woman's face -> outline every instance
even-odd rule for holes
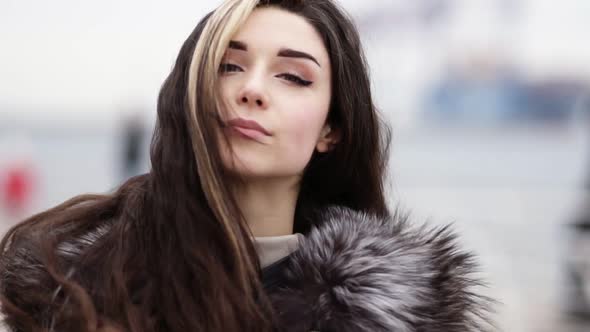
[[[263,177],[300,177],[315,148],[323,153],[329,149],[333,135],[326,123],[331,97],[331,69],[328,53],[320,36],[304,18],[279,8],[257,8],[233,38],[224,56],[220,70],[221,95],[227,107],[222,120],[226,124],[224,128],[233,150],[233,156],[226,147],[222,150],[223,164],[232,171],[246,178]]]

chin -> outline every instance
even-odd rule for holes
[[[243,153],[238,155],[232,160],[228,160],[228,158],[223,157],[223,162],[226,169],[232,174],[244,178],[288,178],[301,175],[306,165],[305,160],[280,160],[280,162],[275,158],[263,158],[260,153],[252,154]]]
[[[253,180],[258,179],[273,179],[298,177],[301,175],[302,171],[293,170],[289,169],[283,169],[275,165],[247,165],[243,164],[241,165],[235,165],[232,167],[227,168],[230,173],[234,175],[247,180],[249,179]]]
[[[272,168],[263,166],[258,163],[249,163],[237,161],[231,163],[224,163],[226,168],[230,173],[238,176],[247,178],[252,177],[266,177],[270,175]]]

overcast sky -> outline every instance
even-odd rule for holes
[[[116,111],[130,104],[152,108],[160,86],[170,69],[181,44],[201,17],[218,4],[219,0],[176,0],[172,1],[120,0],[89,1],[71,0],[36,1],[26,0],[3,0],[0,17],[0,115],[24,111],[58,114],[100,113]],[[539,54],[547,53],[542,60],[526,60],[532,64],[536,61],[542,66],[552,61],[553,54],[545,52],[547,46],[571,55],[573,61],[590,63],[590,44],[585,36],[590,18],[590,0],[564,0],[558,5],[553,0],[522,0],[534,4],[520,33],[526,35],[523,45]],[[463,3],[466,8],[454,29],[463,37],[477,39],[481,31],[485,31],[486,3],[500,0],[454,0]],[[357,18],[382,7],[407,6],[408,2],[399,0],[340,0],[342,4]],[[386,60],[386,56],[373,57]],[[407,44],[414,48],[416,42]]]

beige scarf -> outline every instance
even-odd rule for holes
[[[276,262],[290,254],[298,248],[299,241],[302,234],[297,233],[288,235],[280,236],[258,237],[254,237],[254,245],[259,257],[261,268],[264,268]]]

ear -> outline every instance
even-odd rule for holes
[[[327,122],[322,129],[316,145],[316,150],[321,153],[324,153],[332,150],[335,146],[341,139],[341,133],[339,129],[331,127]]]

